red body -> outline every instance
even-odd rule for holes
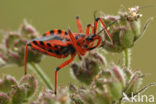
[[[55,75],[55,92],[56,94],[57,80],[57,71],[67,65],[72,62],[76,54],[80,55],[78,56],[85,55],[86,52],[95,48],[100,45],[101,41],[101,37],[97,33],[96,34],[98,21],[100,21],[104,28],[107,34],[111,40],[112,41],[111,37],[105,25],[101,19],[99,18],[96,19],[93,27],[91,24],[87,25],[86,32],[87,33],[84,33],[78,17],[77,18],[77,24],[79,31],[79,33],[72,33],[69,29],[68,32],[67,32],[63,30],[54,29],[46,33],[42,36],[39,38],[28,41],[26,46],[25,57],[25,75],[27,72],[27,58],[28,46],[41,52],[45,54],[59,58],[64,58],[68,56],[69,55],[71,55],[71,59],[70,59],[66,61],[62,64],[56,68]],[[95,45],[94,46],[94,41],[97,40],[98,40],[97,44]],[[90,26],[92,28],[92,32],[90,35]]]

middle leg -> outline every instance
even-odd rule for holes
[[[56,68],[55,75],[55,90],[54,90],[56,95],[57,91],[57,73],[59,70],[72,62],[76,54],[72,54],[74,55],[71,55],[71,59],[70,59],[66,61],[62,64]]]

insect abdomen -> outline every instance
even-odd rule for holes
[[[46,42],[35,40],[34,41],[30,41],[26,44],[29,46],[31,46],[31,48],[33,48],[37,50],[42,52],[42,53],[47,54],[47,52],[49,52],[55,54],[57,56],[61,57],[65,57],[69,55],[70,54],[74,54],[76,52],[74,47],[72,45],[68,45],[70,44],[63,46],[65,45],[58,45]],[[35,48],[38,47],[42,49],[43,50],[45,51],[41,51],[42,50]]]

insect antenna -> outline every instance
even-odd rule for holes
[[[139,7],[139,9],[149,8],[154,7],[156,6],[154,5],[147,5]]]
[[[117,20],[114,21],[107,26],[108,27],[109,27],[117,22]],[[99,31],[96,35],[98,35],[106,29],[104,27],[103,29]],[[118,18],[118,20],[119,20],[119,19]]]

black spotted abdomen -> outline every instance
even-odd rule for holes
[[[33,41],[29,41],[27,44],[28,46],[32,46],[30,47],[32,48],[43,53],[47,55],[50,55],[55,57],[62,58],[67,57],[69,55],[75,54],[76,52],[75,48],[70,44],[65,44],[65,43],[61,41],[57,41],[53,42],[54,41],[48,42],[46,42],[38,40],[31,40]],[[63,43],[58,45],[58,43],[61,43],[61,42]]]

